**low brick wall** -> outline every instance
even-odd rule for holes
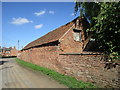
[[[115,68],[108,69],[104,68],[105,64],[104,64],[105,62],[100,60],[101,58],[101,56],[99,55],[66,55],[60,55],[60,53],[62,52],[58,51],[58,46],[50,46],[48,47],[35,48],[23,51],[19,57],[21,59],[25,61],[30,62],[34,64],[40,65],[40,66],[48,68],[56,71],[60,73],[75,77],[76,79],[85,81],[86,82],[91,82],[101,87],[118,87],[120,86],[119,83],[118,78],[119,80],[118,73],[120,73],[119,68],[119,66],[118,66]]]
[[[61,66],[58,61],[59,53],[58,51],[57,53],[58,46],[47,46],[49,47],[35,48],[23,51],[18,58],[20,58],[20,59],[34,64],[39,65],[43,67],[45,67],[56,71],[59,72],[63,73],[64,72],[60,70],[63,70],[59,68],[61,68]]]
[[[60,61],[58,62],[62,62],[61,63],[63,70],[64,68],[65,74],[75,77],[79,80],[82,80],[87,82],[91,82],[95,84],[100,87],[120,87],[119,78],[118,73],[120,73],[119,70],[120,67],[118,65],[116,68],[112,68],[107,70],[108,69],[104,68],[105,64],[104,63],[106,62],[102,61],[101,60],[101,56],[99,55],[60,55],[59,59]]]

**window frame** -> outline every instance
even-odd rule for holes
[[[82,41],[82,35],[81,31],[83,30],[77,29],[73,29],[74,36],[73,34],[73,36],[75,41],[80,42]],[[78,34],[78,35],[77,36],[77,34]]]

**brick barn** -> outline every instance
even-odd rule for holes
[[[60,73],[75,77],[76,78],[80,80],[91,82],[101,86],[104,87],[111,84],[114,87],[116,87],[118,83],[114,84],[115,81],[116,83],[118,79],[117,77],[118,73],[115,71],[118,69],[113,69],[112,71],[108,71],[103,69],[104,67],[104,62],[102,61],[100,61],[101,55],[98,53],[96,51],[98,47],[97,47],[95,42],[94,39],[91,38],[91,33],[86,31],[89,27],[89,24],[87,20],[82,17],[78,17],[72,21],[54,30],[39,38],[34,41],[33,41],[23,48],[19,54],[18,58],[19,58],[22,60],[48,68],[56,71]],[[111,83],[112,79],[114,79],[114,82],[112,82]],[[104,81],[103,79],[104,77]]]
[[[45,35],[30,43],[21,50],[21,54],[20,59],[30,62],[34,63],[35,64],[43,66],[48,68],[55,69],[58,71],[57,68],[59,66],[55,66],[58,64],[57,58],[59,57],[59,54],[63,54],[67,53],[72,54],[81,54],[85,48],[85,47],[88,42],[88,38],[89,38],[87,34],[85,34],[85,31],[89,25],[89,24],[86,19],[80,18],[79,17],[70,22],[52,31]]]

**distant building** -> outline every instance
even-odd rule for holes
[[[1,48],[0,46],[0,54],[3,56],[17,56],[17,51],[16,47],[11,48],[13,47],[6,48],[6,47]]]

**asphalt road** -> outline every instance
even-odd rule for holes
[[[57,81],[53,80],[47,76],[39,72],[23,67],[18,64],[17,63],[13,58],[5,58],[7,59],[3,59],[3,63],[4,62],[2,65],[0,64],[0,88],[65,88],[67,87],[63,85],[58,83]],[[0,61],[1,63],[2,59],[0,59]]]

